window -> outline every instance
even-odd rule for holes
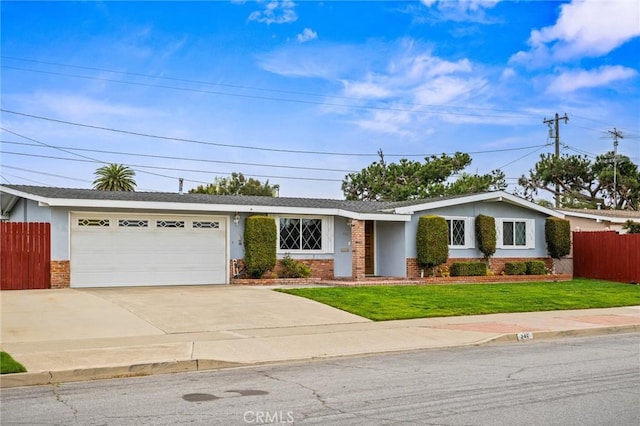
[[[184,228],[184,221],[168,220],[157,220],[156,223],[156,227],[159,228]]]
[[[192,226],[193,228],[198,229],[220,229],[220,222],[214,221],[193,221]]]
[[[280,232],[279,230],[279,248],[282,250],[322,250],[322,220],[317,218],[311,219],[285,218],[281,218],[279,221]]]
[[[535,248],[535,235],[534,231],[535,225],[535,220],[531,219],[496,219],[497,235],[497,239],[498,247],[505,248]]]
[[[118,226],[120,227],[141,228],[147,228],[148,226],[148,220],[144,219],[119,219],[118,222]]]
[[[110,225],[110,220],[108,219],[90,218],[79,218],[78,221],[78,226],[85,227],[109,227]]]
[[[474,222],[474,218],[464,217],[445,217],[448,227],[448,244],[451,249],[466,249],[475,247]]]
[[[449,246],[465,246],[465,220],[461,219],[447,219],[448,231],[448,242]]]

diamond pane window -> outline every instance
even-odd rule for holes
[[[109,227],[110,225],[110,221],[109,219],[105,219],[83,218],[79,218],[78,221],[78,226],[87,227]]]
[[[280,218],[280,249],[285,250],[298,250],[301,248],[300,241],[301,232],[300,231],[300,227],[301,219]]]
[[[507,246],[514,245],[514,228],[513,226],[514,222],[503,222],[503,245]]]
[[[157,220],[156,223],[156,227],[159,228],[184,228],[184,221],[166,220]]]
[[[119,219],[118,224],[119,227],[145,228],[149,227],[148,226],[148,220],[138,219]]]
[[[279,240],[279,246],[280,250],[322,250],[322,219],[309,219],[281,218],[279,221],[280,229]]]
[[[219,229],[220,227],[220,223],[216,221],[195,221],[191,224],[193,228],[202,229]]]
[[[465,220],[447,220],[448,228],[449,232],[448,239],[448,244],[451,246],[465,246]]]
[[[515,229],[514,233],[515,235],[515,245],[520,246],[525,246],[526,244],[526,223],[524,222],[516,222],[514,223]]]
[[[302,250],[320,250],[322,247],[322,223],[321,219],[302,219]]]

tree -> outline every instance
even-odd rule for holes
[[[506,188],[506,184],[504,174],[497,170],[485,175],[475,175],[462,173],[457,180],[450,182],[451,178],[467,167],[472,161],[470,156],[465,153],[457,152],[452,156],[445,154],[434,156],[426,157],[424,163],[403,158],[397,163],[386,163],[383,153],[379,150],[380,161],[374,162],[359,172],[347,174],[342,183],[342,190],[347,200],[365,200],[398,201],[433,197],[445,195],[454,195]]]
[[[202,193],[216,195],[235,195],[258,196],[275,196],[279,189],[279,185],[270,185],[268,179],[265,183],[253,178],[247,178],[241,173],[234,172],[229,178],[215,178],[213,184],[201,185],[189,191],[191,193]]]
[[[113,191],[134,191],[137,184],[134,179],[135,173],[130,167],[121,164],[111,163],[97,169],[94,173],[96,177],[93,183],[94,190]]]
[[[416,245],[418,260],[420,265],[432,269],[432,276],[435,271],[435,267],[448,261],[449,254],[448,247],[448,226],[446,221],[443,217],[432,215],[430,216],[423,216],[419,218],[416,239]]]
[[[597,157],[593,164],[586,156],[576,155],[564,155],[557,158],[551,154],[543,154],[530,172],[528,177],[523,175],[518,182],[523,189],[525,198],[533,200],[539,191],[545,191],[555,197],[556,193],[555,188],[558,184],[561,207],[570,208],[595,208],[599,202],[610,208],[638,210],[640,201],[640,174],[637,166],[627,157],[623,155],[618,155],[615,163],[616,186],[614,192],[614,153],[610,152]]]

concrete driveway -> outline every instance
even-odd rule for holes
[[[305,299],[276,292],[266,288],[225,286],[176,286],[172,287],[150,287],[95,289],[78,289],[15,291],[4,291],[0,294],[2,313],[0,342],[4,344],[15,342],[34,342],[162,335],[182,333],[195,333],[250,329],[293,327],[365,322],[369,320]]]

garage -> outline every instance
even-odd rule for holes
[[[184,285],[224,284],[228,282],[228,255],[226,239],[227,218],[221,216],[152,214],[72,212],[70,216],[70,284],[72,288],[93,287]]]

